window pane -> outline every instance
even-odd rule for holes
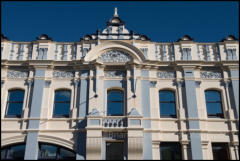
[[[171,116],[169,115],[173,116],[176,116],[175,103],[160,103],[160,116]]]
[[[70,108],[70,103],[55,103],[54,106],[54,116],[58,115],[59,116],[69,116]]]
[[[23,103],[8,103],[8,109],[7,116],[16,116],[20,117],[22,113],[22,109]]]
[[[108,106],[107,115],[110,116],[119,116],[123,115],[123,92],[119,90],[111,90],[113,91],[108,91],[108,101],[107,108]]]
[[[160,146],[160,150],[161,160],[181,160],[182,158],[181,145],[178,143],[161,143]]]
[[[108,102],[108,109],[107,113],[108,111],[108,116],[118,116],[116,115],[120,116],[123,115],[123,103],[122,102],[116,103],[114,103]]]
[[[174,94],[174,92],[170,91],[160,91],[159,98],[160,96],[160,102],[163,101],[175,101]]]
[[[23,161],[24,157],[25,149],[25,145],[14,145],[16,146],[11,146],[9,149],[7,159],[22,159]]]
[[[62,159],[68,159],[75,160],[75,154],[72,152],[66,149],[62,148],[60,148],[59,153],[59,158]]]
[[[229,146],[225,143],[212,143],[213,159],[214,160],[229,160],[228,147]]]
[[[209,103],[205,104],[207,105],[207,111],[208,115],[211,114],[222,114],[222,112],[221,103]]]
[[[111,101],[109,100],[114,101],[123,101],[123,96],[122,91],[109,91],[108,94],[108,100]]]
[[[52,145],[48,145],[42,144],[40,150],[41,148],[41,153],[40,154],[41,158],[46,159],[55,159],[56,157],[57,151],[57,147]]]
[[[22,90],[13,90],[15,91],[10,91],[9,96],[9,101],[18,101],[23,102],[24,96],[24,91]]]
[[[207,102],[210,101],[221,101],[220,93],[217,91],[206,91],[205,93],[205,97]]]
[[[7,149],[1,149],[1,160],[6,159],[6,157]]]
[[[70,91],[56,91],[55,94],[55,102],[58,101],[70,101]]]

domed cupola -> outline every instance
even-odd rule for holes
[[[80,41],[85,40],[83,41],[95,40],[99,39],[100,40],[129,40],[133,39],[138,40],[147,41],[151,40],[145,35],[135,34],[133,31],[129,32],[129,30],[125,28],[125,22],[120,19],[117,8],[115,8],[113,17],[108,21],[105,23],[107,24],[106,27],[102,32],[98,29],[96,33],[95,34],[87,35],[80,39]]]
[[[106,23],[108,27],[109,26],[121,26],[125,25],[125,22],[120,19],[117,12],[117,8],[115,8],[114,16]]]

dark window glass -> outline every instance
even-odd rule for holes
[[[7,105],[7,110],[6,117],[21,117],[23,105],[24,97],[24,91],[22,90],[11,90],[13,91],[9,91],[9,93]]]
[[[228,144],[226,143],[212,143],[213,159],[214,160],[227,160],[231,159],[229,157],[228,148]]]
[[[62,148],[60,148],[59,153],[59,159],[68,159],[75,160],[75,154],[72,152],[66,149]]]
[[[23,160],[24,158],[25,150],[25,146],[24,144],[21,144],[17,145],[13,145],[6,147],[2,148],[1,151],[1,159],[8,160]]]
[[[174,92],[165,90],[163,90],[159,92],[160,108],[160,117],[171,117],[176,118],[176,113],[175,100],[175,96]]]
[[[40,157],[44,159],[56,159],[57,153],[57,147],[52,145],[48,145],[42,144],[40,149],[41,153],[40,152]]]
[[[180,143],[168,142],[162,142],[160,145],[160,152],[161,160],[182,160],[182,154],[181,147]]]
[[[124,143],[122,142],[107,142],[106,145],[106,160],[123,160],[124,158]]]
[[[218,117],[223,118],[223,116],[221,100],[220,92],[212,90],[207,90],[206,92],[205,90],[205,95],[207,110],[208,117]]]
[[[64,160],[62,159],[75,160],[76,158],[76,156],[74,152],[65,148],[55,145],[51,144],[50,144],[40,143],[40,155],[39,159],[52,160]]]
[[[123,99],[123,92],[120,90],[111,90],[109,91],[108,92],[108,96],[107,101],[108,99],[107,110],[107,115],[110,116],[122,116],[124,112],[123,107],[124,107],[123,102],[124,104]]]
[[[67,90],[60,90],[62,91],[57,91],[55,92],[54,107],[53,117],[69,117],[70,108],[71,92]]]

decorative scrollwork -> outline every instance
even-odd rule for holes
[[[175,78],[175,72],[167,71],[160,71],[162,72],[157,72],[157,77],[160,78]]]
[[[200,72],[200,77],[206,79],[218,79],[222,78],[222,73],[220,72],[206,71],[202,71],[204,72]]]
[[[132,60],[132,57],[127,54],[127,53],[117,50],[109,50],[111,51],[107,51],[100,56],[99,55],[98,60],[102,61],[103,62],[122,62],[120,63],[124,62],[124,63]]]
[[[53,77],[58,78],[70,78],[74,77],[74,72],[59,71],[54,71],[53,73]]]
[[[28,72],[17,71],[11,70],[12,71],[8,71],[7,76],[9,78],[27,78],[28,76]]]
[[[125,77],[126,76],[126,72],[124,71],[104,71],[104,76],[107,77]]]

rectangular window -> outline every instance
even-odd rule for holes
[[[167,117],[176,118],[176,113],[175,100],[175,96],[174,92],[166,90],[163,90],[159,92],[160,108],[160,117]]]
[[[213,156],[213,160],[228,160],[230,159],[229,155],[228,144],[226,143],[212,143],[212,150]]]
[[[160,159],[163,160],[182,160],[182,152],[180,143],[176,142],[164,142],[160,143]]]

